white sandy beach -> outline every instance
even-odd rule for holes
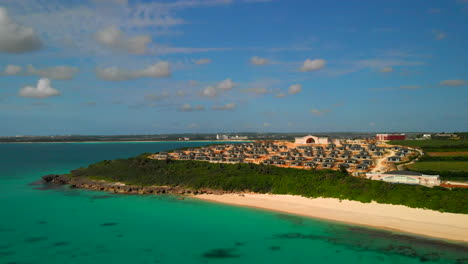
[[[290,195],[248,194],[241,195],[237,194],[226,194],[220,195],[204,194],[194,196],[204,200],[234,205],[252,207],[283,212],[305,216],[373,227],[410,233],[425,236],[440,238],[444,239],[468,242],[468,215],[464,214],[443,213],[431,210],[417,209],[399,205],[393,205],[373,203],[362,203],[354,201],[342,200],[330,198],[317,198],[311,199],[303,197]]]

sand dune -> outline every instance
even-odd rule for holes
[[[373,203],[363,203],[352,201],[329,198],[317,198],[311,199],[298,196],[288,195],[248,194],[243,195],[235,194],[225,194],[221,195],[203,194],[194,197],[205,200],[235,205],[259,208],[301,215],[314,218],[318,218],[374,227],[411,233],[438,238],[468,242],[468,215],[464,214],[443,213],[431,210],[417,209],[399,205],[393,205]]]

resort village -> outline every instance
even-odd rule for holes
[[[294,142],[284,141],[261,141],[245,143],[212,145],[199,148],[191,148],[169,152],[160,152],[149,157],[162,160],[168,159],[175,160],[191,160],[204,161],[212,163],[249,163],[269,165],[288,168],[305,169],[322,169],[345,170],[354,176],[383,181],[434,186],[440,185],[439,176],[397,171],[397,163],[409,161],[411,157],[418,155],[417,150],[409,148],[389,145],[383,140],[341,140],[309,135],[295,138]]]

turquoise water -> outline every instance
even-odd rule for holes
[[[72,169],[105,159],[124,158],[144,153],[205,144],[200,142],[153,143],[77,143],[35,144],[0,144],[0,263],[210,263],[364,263],[468,263],[468,246],[463,245],[347,225],[333,223],[273,212],[230,206],[171,196],[118,195],[63,187],[52,189],[42,185],[31,184],[45,174],[66,172]]]

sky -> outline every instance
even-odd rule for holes
[[[174,0],[0,0],[0,136],[28,135],[201,133],[272,132],[325,132],[468,131],[468,0]]]

